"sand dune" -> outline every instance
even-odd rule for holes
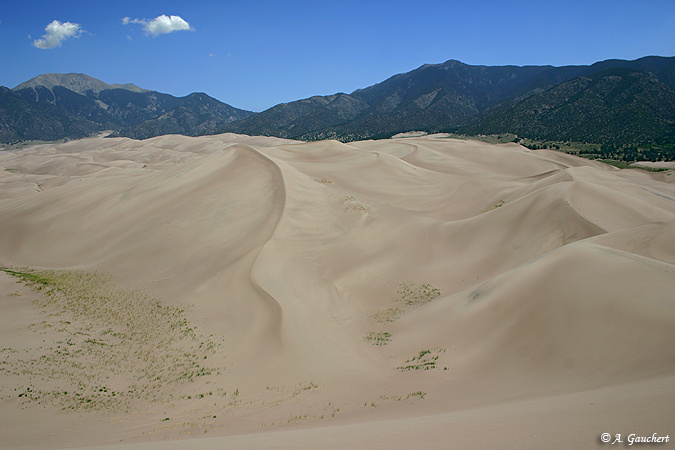
[[[0,255],[1,347],[0,384],[1,422],[0,446],[7,448],[102,446],[181,448],[496,448],[590,448],[599,444],[600,433],[671,433],[675,387],[675,190],[671,174],[623,170],[553,151],[424,136],[344,144],[336,141],[303,142],[228,134],[204,137],[164,136],[143,141],[94,138],[0,153]]]

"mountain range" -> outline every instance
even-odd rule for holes
[[[50,140],[66,138],[78,138],[106,130],[113,130],[113,135],[142,139],[164,134],[200,135],[205,131],[232,121],[243,119],[255,113],[236,108],[214,99],[203,93],[192,93],[182,98],[141,88],[132,84],[109,84],[84,74],[42,74],[11,89],[0,87],[0,142],[9,142],[27,140]]]
[[[474,66],[451,60],[441,64],[426,64],[410,72],[395,75],[380,83],[354,92],[314,97],[277,105],[259,113],[237,109],[199,92],[180,98],[140,88],[132,84],[110,85],[83,74],[44,74],[10,89],[0,87],[0,141],[5,142],[27,139],[51,139],[80,137],[97,131],[114,130],[112,135],[143,139],[164,134],[198,135],[231,132],[306,140],[333,139],[347,141],[388,137],[404,131],[453,132],[473,135],[511,133],[532,139],[585,141],[610,146],[659,146],[675,149],[675,57],[650,56],[631,61],[608,60],[585,66]]]
[[[448,131],[470,134],[514,133],[529,138],[572,140],[619,144],[640,144],[673,138],[675,131],[675,58],[646,57],[634,61],[610,60],[587,66],[554,67],[550,66],[471,66],[452,60],[441,64],[425,65],[411,72],[396,75],[379,84],[347,94],[320,96],[276,106],[243,120],[224,125],[219,131],[234,131],[246,134],[258,134],[305,140],[332,138],[342,140],[388,137],[396,133],[414,130],[433,132]]]

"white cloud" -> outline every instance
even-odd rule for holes
[[[161,15],[148,23],[144,28],[154,36],[161,34],[169,33],[174,31],[187,30],[191,29],[190,25],[185,20],[178,16],[172,16],[168,17],[165,15]]]
[[[122,23],[125,25],[130,24],[128,23],[145,24],[148,23],[144,20],[136,19],[130,19],[130,17],[125,17],[122,19]]]
[[[60,46],[64,40],[70,37],[78,37],[83,31],[80,27],[80,25],[68,22],[62,23],[57,20],[55,20],[46,26],[45,31],[48,32],[39,39],[35,40],[33,44],[35,47],[43,49],[49,49]]]
[[[192,30],[192,29],[188,22],[183,19],[179,16],[173,15],[171,16],[161,15],[149,21],[145,19],[132,19],[128,17],[124,17],[121,22],[125,25],[130,23],[141,24],[146,33],[155,37],[161,34],[167,34],[175,31],[188,30]]]

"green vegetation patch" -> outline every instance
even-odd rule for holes
[[[400,366],[396,368],[401,371],[418,370],[429,370],[438,368],[436,365],[439,358],[439,354],[445,352],[445,349],[439,348],[435,348],[433,349],[428,349],[420,351],[418,354],[408,359]]]
[[[517,134],[507,133],[498,134],[480,135],[470,135],[454,133],[447,133],[445,138],[465,140],[477,140],[483,142],[494,144],[501,143],[517,142],[516,139],[518,139]]]
[[[607,142],[603,143],[557,139],[540,139],[525,137],[520,137],[512,133],[474,135],[447,133],[447,138],[467,140],[475,140],[488,143],[505,143],[512,142],[517,143],[531,150],[549,149],[575,155],[589,159],[598,159],[621,168],[627,168],[631,163],[639,161],[675,161],[675,139],[671,136],[647,143],[639,144],[631,143],[615,144]],[[617,163],[621,162],[629,163],[622,167]],[[643,167],[630,167],[644,169]]]
[[[409,306],[423,304],[431,301],[437,298],[441,295],[441,290],[428,283],[423,284],[411,283],[404,283],[399,284],[396,292],[399,296],[398,300]]]
[[[400,318],[409,309],[427,303],[437,298],[441,295],[441,290],[428,283],[421,284],[410,282],[403,282],[396,285],[396,298],[393,300],[398,303],[403,303],[402,307],[391,307],[375,311],[370,314],[373,319],[379,323],[387,323],[394,322]]]
[[[380,346],[387,345],[392,339],[392,334],[388,332],[370,332],[363,338],[367,341],[374,345]]]
[[[5,381],[0,389],[0,398],[18,397],[27,402],[50,403],[65,409],[126,409],[135,399],[150,402],[165,402],[171,399],[171,390],[165,388],[211,374],[216,369],[202,365],[208,354],[212,354],[219,345],[200,336],[189,323],[183,310],[163,303],[139,291],[130,291],[116,287],[108,275],[78,271],[0,268],[4,272],[19,279],[31,288],[44,294],[35,301],[44,314],[44,320],[29,327],[33,332],[45,334],[48,330],[58,339],[26,352],[3,351],[0,371]]]
[[[419,397],[420,399],[424,399],[427,394],[425,393],[427,392],[419,391],[418,392],[414,392],[407,395],[405,399],[409,399],[415,397]]]

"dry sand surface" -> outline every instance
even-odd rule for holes
[[[675,161],[666,161],[653,162],[647,161],[637,162],[631,165],[639,167],[644,167],[658,169],[675,169]]]
[[[309,448],[599,448],[601,433],[644,436],[672,436],[663,448],[673,447],[675,407],[675,173],[623,170],[548,150],[531,151],[515,144],[495,145],[431,135],[344,144],[334,141],[303,143],[279,139],[228,134],[205,137],[164,136],[143,141],[97,138],[0,152],[0,437],[3,448]]]

